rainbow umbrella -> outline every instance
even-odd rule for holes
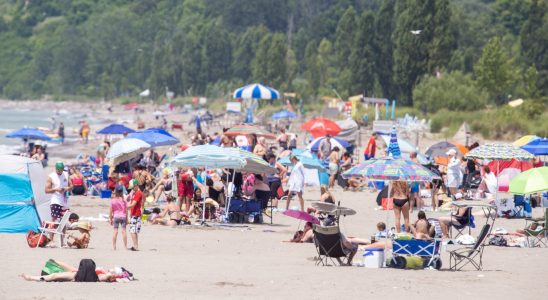
[[[423,166],[412,161],[400,158],[393,158],[390,157],[386,158],[369,160],[353,167],[342,174],[344,178],[355,177],[353,176],[368,178],[372,180],[401,181],[423,181],[428,182],[434,179],[441,179],[440,177]]]
[[[472,158],[494,160],[509,160],[513,159],[522,160],[529,160],[534,158],[534,155],[512,144],[500,143],[492,143],[483,145],[472,150],[465,155],[465,158]]]
[[[228,136],[247,135],[255,135],[258,137],[264,137],[270,139],[275,139],[275,135],[267,131],[256,126],[245,124],[239,124],[241,125],[236,125],[227,130],[224,134]]]
[[[388,148],[388,153],[391,154],[392,157],[396,158],[400,158],[401,156],[401,152],[398,144],[397,133],[395,126],[393,126],[391,131],[391,135],[390,142]]]

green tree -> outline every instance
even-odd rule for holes
[[[298,64],[297,64],[295,52],[290,48],[288,48],[286,56],[286,76],[285,89],[289,91],[293,90],[293,82],[295,79],[297,75],[298,69]]]
[[[547,95],[548,93],[548,14],[546,13],[548,10],[548,3],[544,1],[533,0],[530,7],[529,16],[522,28],[520,36],[521,48],[521,52],[526,64],[535,66],[539,73],[538,79],[539,81],[537,84],[542,94]]]
[[[318,47],[317,62],[318,70],[320,78],[320,86],[326,87],[330,84],[331,76],[333,76],[333,71],[334,65],[333,67],[332,52],[332,43],[326,39],[322,39]]]
[[[305,67],[306,65],[305,77],[307,80],[309,93],[316,96],[320,85],[320,81],[319,70],[317,62],[317,45],[313,40],[307,44],[305,51]]]
[[[392,34],[394,30],[394,17],[396,0],[384,0],[375,21],[375,35],[376,69],[376,73],[383,92],[383,97],[392,99],[396,96],[396,92],[394,91],[393,72],[393,45]]]
[[[507,54],[502,47],[500,38],[493,38],[484,48],[481,56],[474,68],[478,85],[490,94],[490,96],[494,99],[496,104],[502,104],[506,101],[508,92],[509,92],[514,78],[513,67],[513,59],[509,59]]]
[[[232,63],[232,69],[234,76],[245,81],[251,80],[252,71],[251,64],[257,49],[260,39],[267,34],[268,31],[265,26],[249,27],[242,36],[238,40],[234,47]]]
[[[451,56],[452,52],[456,47],[455,31],[451,27],[451,20],[452,14],[449,0],[435,0],[435,11],[432,20],[433,31],[428,53],[428,71],[431,73],[442,68],[446,68]]]
[[[360,18],[358,27],[353,45],[352,52],[350,56],[350,69],[352,73],[352,93],[361,93],[364,91],[369,94],[371,94],[375,83],[374,66],[375,59],[374,46],[374,39],[375,33],[374,22],[375,18],[372,12],[364,12]]]
[[[267,54],[268,59],[266,63],[266,67],[267,79],[265,83],[270,85],[276,88],[280,88],[283,84],[285,82],[286,68],[287,42],[284,34],[278,33],[272,35],[272,39]]]
[[[415,87],[413,91],[414,106],[422,111],[430,113],[434,113],[441,109],[445,109],[457,111],[472,111],[484,108],[487,102],[488,94],[477,87],[470,75],[466,75],[459,71],[445,74],[440,78],[433,76],[424,76]]]
[[[357,27],[357,20],[356,12],[352,6],[349,6],[341,18],[337,26],[336,31],[336,37],[334,47],[334,51],[336,56],[337,68],[341,71],[349,67],[349,59],[354,43],[355,31]]]
[[[269,59],[268,54],[271,44],[272,34],[268,34],[263,36],[259,43],[254,57],[252,63],[252,71],[253,81],[261,82],[266,83],[268,80],[267,68],[267,64]]]

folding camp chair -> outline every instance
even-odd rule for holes
[[[273,216],[272,212],[273,208],[271,197],[271,192],[269,191],[264,191],[256,190],[255,192],[256,200],[257,200],[261,203],[261,207],[262,213],[266,216],[270,218],[271,224],[273,223]]]
[[[334,265],[336,260],[340,266],[347,265],[351,265],[353,257],[357,253],[357,248],[352,250],[346,249],[343,245],[343,237],[338,226],[332,226],[326,227],[318,225],[313,225],[314,241],[319,258],[315,265],[323,264],[321,265],[325,266],[329,265],[329,261],[330,259]]]
[[[471,229],[475,227],[474,218],[472,214],[472,207],[468,207],[462,219],[462,223],[455,223],[451,222],[450,225],[450,238],[455,239],[459,236],[464,234],[466,229],[468,228],[468,232],[469,236],[471,233]],[[453,228],[457,231],[456,235],[453,235]],[[457,215],[452,214],[452,217]]]
[[[63,235],[71,214],[67,209],[59,222],[53,222],[45,221],[44,227],[40,227],[39,229],[40,231],[40,235],[39,240],[44,236],[47,234],[50,234],[59,236],[59,245],[63,247]],[[54,228],[50,228],[46,227],[49,225],[50,226],[57,226]],[[35,247],[38,247],[38,243],[37,246]]]
[[[478,271],[482,269],[482,259],[484,248],[484,243],[490,231],[491,225],[487,224],[482,228],[480,235],[478,237],[476,242],[473,247],[466,247],[457,249],[450,252],[450,269],[455,271],[460,270],[468,264],[472,264]]]
[[[526,218],[526,226],[525,230],[524,230],[526,234],[529,247],[548,247],[548,208],[545,208],[544,218]],[[531,229],[529,225],[537,224],[537,229]]]

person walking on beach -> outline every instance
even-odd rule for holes
[[[124,245],[124,249],[127,249],[127,234],[126,230],[127,222],[127,202],[123,198],[124,187],[121,185],[117,185],[115,188],[115,196],[111,199],[110,204],[109,222],[113,227],[114,231],[112,239],[113,250],[116,250],[117,239],[119,227],[120,229],[121,227],[122,239]]]
[[[138,243],[138,234],[140,233],[141,225],[141,220],[143,201],[143,194],[140,189],[138,180],[133,179],[130,183],[129,187],[132,191],[128,197],[130,199],[128,207],[130,211],[130,222],[129,220],[130,229],[129,229],[132,241],[133,246],[129,249],[133,251],[138,251],[139,248]]]
[[[376,140],[377,134],[374,132],[373,132],[364,151],[364,160],[369,160],[375,157],[376,147]]]
[[[63,143],[64,145],[65,133],[65,129],[64,124],[62,121],[59,125],[58,131],[58,135],[60,139],[62,145]]]
[[[449,190],[451,195],[455,195],[459,186],[461,181],[462,175],[460,167],[460,160],[456,158],[456,149],[451,149],[446,152],[449,160],[447,167],[446,180],[446,185]]]
[[[339,162],[340,158],[339,157],[339,153],[340,149],[338,147],[334,147],[329,156],[329,169],[328,167],[329,175],[329,188],[333,189],[336,177],[339,170]]]
[[[46,193],[51,195],[50,205],[52,221],[54,222],[58,220],[62,217],[63,211],[68,210],[69,206],[67,193],[72,190],[72,183],[70,182],[68,173],[64,171],[64,163],[58,161],[55,165],[55,171],[49,175],[46,183],[45,192]]]
[[[331,152],[332,147],[331,140],[331,135],[329,134],[327,134],[323,140],[321,142],[319,146],[319,151],[322,160],[327,160]]]
[[[279,144],[280,148],[284,149],[282,150],[287,150],[288,148],[288,136],[285,131],[286,130],[282,128],[281,130],[280,128],[280,133],[277,137],[277,140]]]
[[[301,211],[304,211],[304,201],[303,197],[304,181],[304,167],[297,157],[298,156],[292,155],[291,160],[292,164],[294,165],[291,171],[288,181],[288,189],[289,191],[286,206],[286,210],[288,210],[293,193],[296,193],[299,199]]]

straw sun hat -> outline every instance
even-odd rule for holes
[[[92,228],[91,223],[87,222],[79,222],[77,226],[76,227],[76,228],[81,229],[86,231],[90,231]]]

